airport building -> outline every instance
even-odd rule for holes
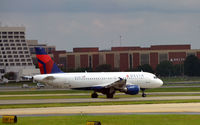
[[[37,74],[38,72],[33,64],[28,45],[26,41],[25,34],[25,27],[0,27],[0,78],[2,81],[2,76],[6,73],[10,72],[14,72],[16,76],[16,80],[20,80],[21,78],[21,76]]]
[[[73,52],[60,53],[58,59],[57,57],[55,61],[67,71],[70,71],[71,69],[84,68],[88,67],[94,69],[99,65],[106,64],[110,64],[112,67],[112,69],[117,69],[120,71],[126,71],[134,69],[141,65],[145,64],[149,64],[154,70],[158,64],[163,61],[168,60],[172,62],[174,64],[183,64],[184,61],[188,55],[195,55],[199,57],[200,59],[200,50],[198,49],[191,49],[191,45],[185,44],[187,45],[153,45],[149,47],[145,48],[141,47],[112,47],[111,50],[104,51],[98,50],[100,49],[96,47],[92,48],[75,48],[74,47]]]

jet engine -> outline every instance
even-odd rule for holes
[[[140,89],[141,88],[137,85],[128,85],[127,84],[125,93],[131,95],[135,95],[139,93]]]

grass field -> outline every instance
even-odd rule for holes
[[[185,76],[183,77],[161,77],[161,78],[165,84],[165,82],[187,82],[196,81],[200,81],[200,77],[189,77]]]
[[[103,115],[94,115],[96,116],[88,115],[77,115],[73,116],[53,116],[29,117],[18,117],[18,123],[14,125],[86,125],[87,121],[100,121],[102,125],[199,125],[200,123],[200,115]]]

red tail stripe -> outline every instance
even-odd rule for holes
[[[37,55],[37,58],[43,62],[46,63],[50,61],[51,60],[52,60],[50,56],[46,55]]]

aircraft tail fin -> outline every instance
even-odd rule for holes
[[[63,73],[58,67],[56,64],[48,54],[46,53],[44,48],[40,47],[35,47],[36,55],[36,56],[38,60],[38,64],[40,69],[40,73],[42,74],[46,74],[59,73]]]

